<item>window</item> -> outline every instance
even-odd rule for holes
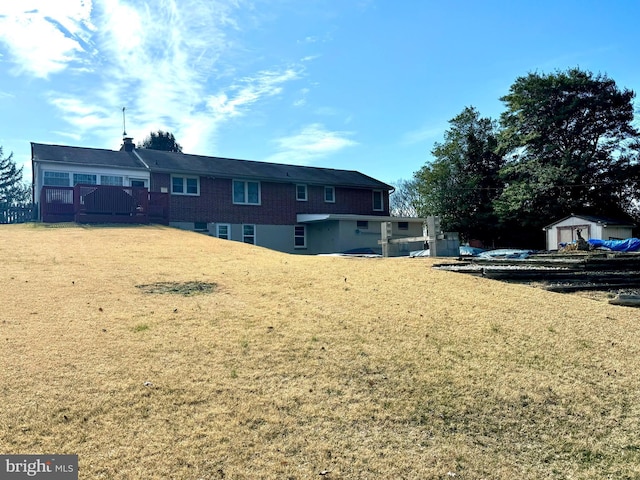
[[[233,204],[249,204],[256,205],[260,204],[260,183],[253,181],[233,180]]]
[[[197,231],[204,232],[208,230],[207,222],[194,222],[194,230]]]
[[[100,181],[101,185],[107,185],[122,186],[123,184],[123,177],[121,176],[103,175],[100,176]]]
[[[217,224],[216,227],[216,237],[217,237],[221,239],[229,240],[230,238],[230,228],[231,228],[229,224]]]
[[[308,198],[307,193],[307,185],[296,185],[296,200],[301,201],[307,201]]]
[[[398,222],[398,230],[408,230],[409,228],[409,223],[407,222]]]
[[[246,243],[255,245],[255,225],[245,225],[247,224],[243,225],[243,242]]]
[[[146,181],[143,179],[130,179],[130,186],[133,187],[145,187],[146,185]]]
[[[44,171],[44,186],[62,186],[69,187],[69,173],[65,172],[58,172]]]
[[[89,184],[93,185],[97,184],[97,176],[93,174],[74,174],[73,177],[73,183],[74,185],[81,184]]]
[[[357,229],[361,230],[366,229],[368,229],[368,221],[357,221]]]
[[[334,203],[335,201],[335,188],[330,186],[325,186],[324,189],[324,201],[327,203]]]
[[[381,191],[373,191],[373,210],[376,211],[380,211],[384,210],[383,199],[383,192]]]
[[[306,227],[303,225],[296,225],[294,228],[294,248],[306,248]]]
[[[171,176],[171,190],[172,194],[185,195],[199,195],[199,177],[175,176]]]

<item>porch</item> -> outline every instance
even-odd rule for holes
[[[145,187],[133,187],[101,185],[78,184],[73,187],[43,186],[40,195],[40,219],[46,223],[66,222],[87,223],[136,223],[145,224],[152,223],[169,224],[169,195],[165,193],[151,192]]]

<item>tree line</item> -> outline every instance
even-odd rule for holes
[[[392,197],[392,211],[397,215],[415,214],[419,216],[439,215],[444,230],[459,232],[463,241],[478,240],[488,246],[541,247],[543,240],[542,227],[571,214],[586,214],[626,220],[640,220],[640,133],[634,125],[634,91],[619,88],[614,81],[605,75],[574,68],[549,74],[533,73],[517,78],[506,95],[500,98],[506,108],[497,120],[484,117],[472,105],[450,120],[442,142],[435,143],[431,152],[433,159],[416,172],[411,180],[400,180]]]

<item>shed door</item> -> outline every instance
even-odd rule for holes
[[[581,235],[583,239],[588,240],[590,237],[590,225],[574,225],[568,226],[557,227],[558,235],[558,248],[562,242],[567,244],[572,243],[578,239],[577,230],[581,230]]]

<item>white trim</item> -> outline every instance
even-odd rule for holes
[[[200,196],[200,177],[198,176],[191,175],[171,174],[170,179],[170,190],[172,195],[191,196]],[[187,179],[196,179],[196,193],[187,193]],[[174,178],[178,178],[182,179],[183,192],[174,192]]]
[[[261,205],[261,182],[256,180],[236,179],[232,179],[232,203],[238,205]],[[251,202],[248,201],[249,192],[248,189],[248,183],[254,183],[258,185],[258,199],[257,203]],[[244,184],[243,194],[244,198],[244,202],[236,202],[235,197],[235,182],[239,182]]]
[[[296,184],[295,187],[296,197],[296,201],[308,201],[308,188],[306,184]],[[299,192],[298,188],[299,190],[300,186],[304,188],[304,198],[299,198],[298,194]]]
[[[231,224],[227,223],[216,223],[216,227],[215,225],[216,231],[216,236],[217,238],[221,238],[220,233],[220,227],[227,227],[226,238],[222,238],[228,240],[232,239],[231,238]]]
[[[294,249],[306,249],[307,247],[307,230],[306,225],[294,225]],[[298,238],[302,238],[303,242],[303,244],[302,245],[298,245],[297,246],[296,241]],[[299,229],[297,228],[301,228],[303,229],[303,233],[301,236],[297,234],[296,229]]]
[[[256,234],[256,225],[254,224],[242,224],[241,228],[242,228],[241,234],[243,243],[249,243],[253,245],[257,245],[256,240],[257,235]],[[253,235],[245,235],[245,231],[244,230],[246,226],[254,228],[253,229]],[[246,242],[245,239],[250,237],[254,238],[253,239],[253,242]]]
[[[390,222],[395,223],[400,222],[417,223],[421,224],[425,223],[426,219],[415,217],[397,217],[377,215],[340,214],[297,214],[297,223],[307,223],[329,221],[356,221],[360,220],[386,222]]]
[[[323,199],[325,203],[334,203],[336,202],[335,191],[335,187],[331,186],[324,186],[323,191]],[[332,200],[327,200],[326,196],[327,190],[328,189],[330,189],[332,192]]]

